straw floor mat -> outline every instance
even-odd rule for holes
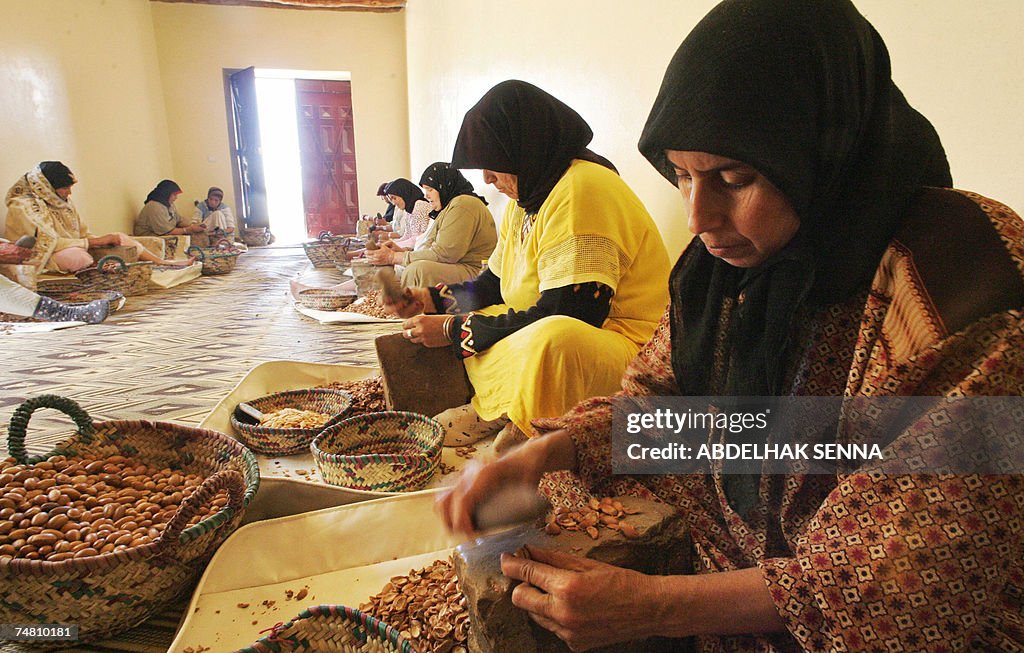
[[[224,276],[204,277],[177,287],[129,298],[124,308],[103,323],[49,332],[0,335],[0,455],[6,456],[7,423],[15,407],[28,398],[45,393],[73,397],[95,420],[146,419],[197,424],[255,364],[281,359],[369,366],[377,365],[373,342],[376,336],[397,331],[399,324],[323,325],[294,311],[288,293],[288,281],[300,275],[308,285],[328,286],[343,280],[337,271],[313,270],[301,248],[254,248],[242,255],[234,271]],[[167,651],[188,596],[180,603],[116,640],[61,650],[79,652],[109,651],[152,653]],[[70,421],[47,409],[36,413],[28,429],[28,448],[31,453],[44,453],[71,433]],[[10,653],[33,650],[18,645],[0,643],[0,652]]]

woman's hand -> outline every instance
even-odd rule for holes
[[[387,311],[393,315],[404,318],[410,318],[425,312],[429,308],[436,312],[436,308],[434,305],[429,289],[420,287],[407,287],[404,291],[406,301],[400,304],[391,301],[385,293],[381,293],[381,306]]]
[[[507,577],[522,581],[512,592],[512,603],[530,614],[531,619],[563,640],[572,651],[584,651],[621,642],[643,639],[655,634],[651,626],[656,620],[651,618],[672,607],[663,605],[662,577],[653,577],[634,571],[544,548],[528,546],[529,558],[517,557],[507,553],[501,555],[501,570]]]
[[[452,344],[448,334],[444,332],[443,327],[449,315],[418,315],[404,321],[402,325],[404,337],[412,342],[431,348],[443,347]]]
[[[30,248],[20,247],[12,243],[4,242],[0,244],[0,263],[5,264],[20,264],[32,258],[34,250]]]
[[[381,247],[375,250],[367,250],[365,254],[366,258],[374,265],[392,265],[401,263],[401,254],[393,249],[388,247]]]

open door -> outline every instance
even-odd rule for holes
[[[254,66],[229,75],[231,105],[234,170],[239,193],[239,211],[246,227],[269,227],[265,179],[262,157]]]

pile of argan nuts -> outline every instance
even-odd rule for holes
[[[366,292],[363,297],[357,300],[351,304],[341,309],[342,312],[351,312],[381,319],[392,319],[396,317],[384,309],[380,304],[380,290],[372,290]]]
[[[639,511],[626,508],[620,501],[611,497],[596,498],[592,496],[586,505],[576,511],[563,506],[555,509],[546,519],[545,532],[551,535],[557,535],[564,531],[585,531],[594,541],[600,537],[599,527],[621,532],[625,537],[632,539],[638,537],[639,533],[633,525],[622,520],[628,515],[639,514]]]
[[[337,389],[350,393],[353,399],[352,405],[346,416],[353,416],[386,410],[384,398],[383,379],[379,375],[369,378],[355,381],[335,382],[322,387]]]
[[[420,653],[466,653],[469,624],[469,615],[466,608],[466,600],[458,585],[452,560],[438,560],[424,568],[411,570],[407,575],[392,577],[379,593],[370,598],[368,602],[360,605],[359,610],[374,617],[399,630],[402,636]]]
[[[0,560],[23,559],[55,562],[104,554],[153,542],[160,536],[184,500],[197,490],[203,479],[197,474],[152,467],[119,455],[97,458],[88,456],[70,459],[59,455],[32,465],[20,465],[11,457],[0,462]],[[228,505],[227,493],[222,491],[206,505],[199,507],[189,524],[193,524]]]

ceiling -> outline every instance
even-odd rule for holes
[[[150,0],[154,1],[214,5],[247,6],[302,9],[393,12],[402,10],[406,5],[406,0]]]

